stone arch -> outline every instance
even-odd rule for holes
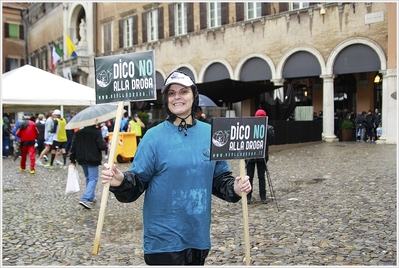
[[[192,77],[195,83],[197,83],[197,81],[198,77],[195,69],[191,64],[186,63],[184,64],[180,64],[176,66],[173,70],[179,70],[183,68],[183,69],[187,69],[190,70],[191,73],[188,73],[189,75],[192,74],[193,77]],[[183,71],[184,73],[184,70]]]
[[[269,66],[271,73],[272,78],[276,76],[275,71],[275,66],[271,58],[266,55],[259,53],[253,53],[244,57],[238,61],[236,68],[234,72],[234,79],[236,80],[240,80],[240,75],[242,71],[242,69],[247,61],[253,58],[259,58],[265,61],[268,66]]]
[[[373,49],[376,53],[380,61],[381,65],[381,69],[382,71],[386,70],[387,64],[385,54],[382,49],[377,43],[370,39],[361,37],[356,37],[358,38],[352,38],[344,41],[337,45],[332,51],[327,61],[326,67],[325,74],[330,75],[334,74],[333,73],[333,69],[335,61],[342,50],[351,45],[358,44],[362,44],[368,46]]]
[[[199,83],[205,82],[204,80],[207,70],[209,70],[209,67],[213,65],[214,64],[218,64],[223,65],[226,69],[229,75],[229,79],[230,78],[234,77],[234,73],[232,68],[231,66],[226,60],[222,59],[217,59],[219,60],[212,60],[205,64],[201,69],[198,76],[200,80],[196,82]],[[225,79],[225,77],[224,77],[220,79]]]
[[[79,41],[80,41],[79,29],[79,25],[83,17],[86,23],[87,22],[86,11],[84,6],[80,4],[76,4],[71,6],[71,8],[72,12],[69,13],[69,17],[67,23],[67,33],[70,37],[74,44],[75,44]],[[86,25],[86,30],[87,28],[87,23]]]
[[[325,61],[323,57],[319,51],[313,47],[309,46],[298,46],[287,51],[283,54],[278,64],[277,63],[276,74],[276,80],[282,80],[282,75],[283,69],[285,64],[289,58],[291,56],[297,52],[299,52],[304,51],[309,53],[315,57],[320,65],[321,70],[321,74],[322,76],[325,72]]]

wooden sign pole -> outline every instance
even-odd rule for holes
[[[242,200],[241,198],[242,204],[244,223],[244,228],[245,254],[246,266],[250,266],[251,261],[250,254],[250,248],[249,233],[248,214],[247,197],[247,193],[243,192],[242,193]],[[245,161],[244,159],[240,159],[240,176],[242,179],[246,177]]]
[[[108,199],[110,183],[109,181],[108,183],[104,185],[103,190],[99,215],[96,233],[93,250],[94,255],[99,253],[100,242],[103,225],[105,214],[106,207]],[[110,155],[109,153],[108,164],[111,169],[114,163],[116,148],[118,142],[119,132],[122,118],[124,110],[123,107],[123,100],[118,103],[118,108],[115,121],[113,134],[111,142]]]

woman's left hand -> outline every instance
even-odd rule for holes
[[[236,177],[235,181],[234,182],[234,189],[236,194],[240,196],[242,196],[242,192],[244,192],[248,194],[251,190],[252,188],[249,180],[249,176],[245,176],[245,178],[243,179],[240,177]]]

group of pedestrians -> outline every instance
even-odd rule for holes
[[[26,163],[28,157],[30,161],[30,174],[36,174],[36,166],[43,166],[52,169],[55,163],[61,166],[62,169],[66,169],[66,159],[68,151],[68,140],[67,133],[65,129],[66,119],[61,117],[61,111],[57,109],[49,111],[46,115],[42,114],[35,116],[28,112],[24,112],[21,119],[12,124],[7,116],[3,116],[3,157],[10,157],[11,147],[14,160],[20,157],[20,170],[26,173]],[[63,158],[63,162],[58,161],[58,154],[59,150]],[[46,160],[47,164],[43,164],[42,160]],[[50,159],[46,156],[50,152]],[[70,137],[70,143],[73,137]],[[35,155],[38,155],[37,160]]]
[[[382,128],[381,114],[377,107],[374,111],[370,110],[366,111],[362,111],[354,121],[356,128],[356,140],[359,142],[365,142],[372,143],[376,141],[381,136]]]

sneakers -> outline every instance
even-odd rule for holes
[[[57,165],[61,166],[64,164],[58,160],[56,160],[55,163]]]
[[[22,172],[26,172],[26,169],[23,169],[21,166],[20,169]]]
[[[88,201],[82,200],[78,203],[81,205],[85,208],[88,209],[92,209],[92,207]]]
[[[43,155],[44,160],[47,162],[48,162],[48,158],[47,155]]]
[[[35,163],[36,163],[36,165],[40,166],[44,166],[44,165],[38,158]]]
[[[53,169],[53,167],[49,162],[45,165],[43,166],[46,168]]]
[[[61,168],[65,170],[66,168],[67,170],[67,166],[66,165],[62,165]]]
[[[35,170],[30,170],[30,174],[35,174]]]

